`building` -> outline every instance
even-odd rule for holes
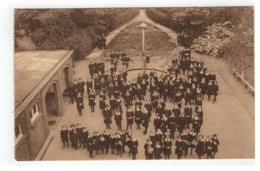
[[[17,161],[30,160],[34,160],[42,147],[49,134],[51,129],[57,120],[64,112],[65,108],[68,103],[68,95],[67,90],[69,82],[71,82],[73,77],[73,68],[72,55],[73,51],[61,50],[55,51],[31,51],[15,52],[14,57],[14,67],[15,99],[15,157]]]

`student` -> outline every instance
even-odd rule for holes
[[[68,148],[69,147],[68,138],[68,130],[66,126],[64,125],[63,124],[60,132],[60,136],[63,144],[63,149],[65,146],[66,144]]]
[[[213,134],[212,143],[213,143],[212,148],[212,158],[215,158],[215,155],[218,151],[219,139],[218,141],[217,134]]]

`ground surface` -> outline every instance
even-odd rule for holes
[[[198,59],[203,59],[209,70],[214,70],[216,74],[220,89],[218,98],[215,104],[204,99],[203,103],[204,117],[204,123],[200,132],[206,136],[217,132],[220,142],[219,151],[215,157],[219,159],[233,159],[254,158],[255,145],[254,134],[255,136],[254,111],[254,98],[236,79],[232,74],[230,66],[225,63],[221,60],[214,59],[210,57],[197,54],[193,52],[191,55]],[[69,104],[64,114],[60,119],[56,126],[53,130],[55,135],[44,156],[43,155],[43,160],[89,160],[87,149],[80,149],[76,150],[71,148],[67,148],[63,149],[59,135],[60,131],[60,127],[64,124],[68,126],[73,123],[80,123],[88,128],[88,130],[103,132],[105,128],[100,110],[97,109],[95,113],[90,112],[86,95],[85,94],[84,99],[85,108],[83,112],[83,116],[79,116],[75,104]],[[85,81],[89,77],[88,72],[88,65],[91,59],[96,59],[105,58],[102,54],[103,52],[96,49],[84,60],[75,63],[74,78],[82,77]],[[166,69],[172,56],[176,56],[178,51],[177,49],[172,52],[171,56],[160,55],[154,56],[151,60],[150,66],[159,68]],[[143,128],[140,130],[136,130],[136,125],[134,125],[132,131],[139,142],[139,152],[136,159],[144,159],[144,153],[143,146],[148,135],[143,136]],[[138,21],[144,21],[150,23],[164,31],[174,40],[176,40],[176,34],[168,29],[153,22],[145,15],[144,11],[140,11],[142,12],[134,19],[130,23]],[[110,154],[106,156],[105,155],[95,156],[94,160],[132,159],[126,153],[121,157]],[[141,63],[141,59],[140,56],[131,57],[130,67],[140,67]],[[118,33],[128,25],[124,25],[107,36],[108,43]],[[130,72],[128,79],[136,77],[137,72]],[[122,127],[126,128],[126,118],[123,117]],[[113,119],[112,128],[112,133],[117,129]],[[198,159],[195,154],[192,156],[188,155],[187,159]],[[150,133],[153,128],[152,124],[150,122],[148,133]],[[171,159],[176,159],[176,154],[171,155]],[[106,62],[106,67],[108,67],[110,63]],[[97,97],[96,102],[100,99]]]

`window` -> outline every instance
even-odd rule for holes
[[[32,122],[36,119],[39,114],[39,103],[37,102],[32,108],[30,112],[30,114],[31,122]]]
[[[17,144],[23,136],[23,132],[22,125],[20,122],[19,124],[15,126],[15,143]]]

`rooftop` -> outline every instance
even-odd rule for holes
[[[54,51],[29,51],[15,52],[14,55],[14,74],[15,94],[15,109],[37,86],[48,74],[61,60],[71,51],[65,50],[58,50]]]

